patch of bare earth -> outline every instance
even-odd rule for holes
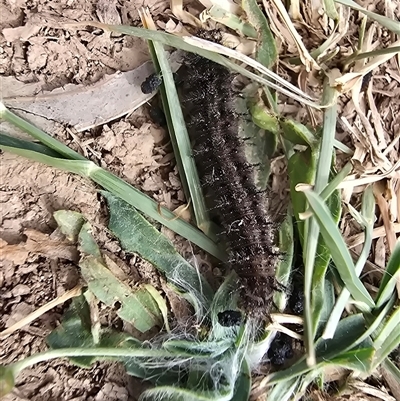
[[[105,229],[107,215],[94,186],[88,180],[41,165],[10,154],[2,153],[0,157],[1,178],[0,185],[0,333],[42,306],[55,299],[81,282],[77,264],[79,256],[75,248],[64,241],[57,229],[52,212],[63,209],[75,210],[82,213],[92,224],[96,238],[102,249],[110,254],[133,280],[150,282],[160,288],[164,285],[150,265],[135,257],[127,257]],[[62,0],[49,2],[44,0],[0,0],[0,75],[16,77],[21,83],[34,85],[40,92],[54,89],[70,83],[87,85],[95,82],[107,74],[134,69],[149,59],[146,42],[132,37],[106,34],[99,30],[77,30],[74,34],[59,28],[62,23],[89,20],[137,25],[139,21],[138,10],[143,2],[127,1]],[[56,134],[66,143],[142,190],[172,210],[182,204],[184,199],[177,173],[171,163],[173,157],[165,131],[152,125],[144,108],[121,120],[71,137],[69,133],[61,128]],[[120,365],[111,363],[98,363],[88,370],[77,368],[64,359],[36,365],[26,370],[19,376],[13,393],[6,396],[4,401],[51,401],[115,401],[136,400],[140,393],[140,386],[129,378]],[[6,364],[48,349],[45,338],[58,324],[68,302],[49,311],[33,322],[10,334],[0,338],[0,364]],[[166,2],[146,2],[155,16],[166,11]],[[163,230],[171,239],[180,243],[182,250],[190,255],[192,251],[184,241],[176,238],[170,231]],[[103,325],[123,324],[117,319],[109,318],[105,312],[101,315]],[[172,308],[179,312],[174,294],[168,293]]]

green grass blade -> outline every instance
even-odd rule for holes
[[[36,152],[44,154],[51,157],[62,158],[62,155],[56,152],[50,148],[40,143],[31,142],[17,138],[12,137],[0,131],[0,145],[17,148],[30,150]]]
[[[187,199],[192,201],[192,206],[196,223],[199,228],[208,235],[210,235],[210,223],[203,195],[202,190],[194,159],[192,155],[191,145],[180,103],[173,76],[164,47],[161,43],[156,42],[152,42],[151,46],[154,50],[156,61],[162,73],[163,81],[161,88],[161,96],[164,109],[166,112],[167,121],[172,144],[181,180]]]
[[[331,253],[337,269],[341,277],[347,288],[355,300],[366,304],[371,308],[375,307],[374,302],[368,292],[355,272],[355,267],[349,251],[339,230],[328,208],[318,195],[313,191],[305,189],[304,193],[321,231],[321,233]]]
[[[365,239],[363,248],[355,267],[355,272],[358,277],[360,275],[368,258],[372,242],[372,237],[374,218],[375,201],[374,199],[372,186],[369,186],[364,193],[362,203],[362,207],[361,216],[365,223],[364,225],[365,233]],[[333,337],[336,328],[340,320],[345,307],[350,297],[350,293],[347,288],[343,288],[338,298],[324,330],[323,338],[327,339]]]
[[[394,382],[400,383],[400,369],[388,358],[386,358],[382,363],[381,368],[385,370],[387,372],[385,373],[389,375],[392,377]]]
[[[118,177],[107,171],[99,167],[94,163],[88,160],[66,160],[52,157],[36,152],[28,150],[0,145],[1,149],[50,166],[86,177],[91,179],[105,189],[124,200],[131,205],[144,213],[200,247],[214,256],[221,260],[225,260],[226,256],[224,252],[210,239],[202,232],[187,222],[179,218],[166,208],[161,206],[152,199]]]
[[[376,367],[382,363],[389,355],[392,351],[399,347],[400,343],[400,308],[394,309],[394,311],[375,340],[374,342],[374,346],[376,353],[374,360],[374,367]]]
[[[400,239],[398,239],[392,254],[390,257],[385,273],[381,281],[378,294],[376,299],[376,303],[377,307],[381,307],[392,295],[396,288],[400,274]]]
[[[278,282],[284,286],[288,285],[291,276],[294,253],[294,237],[292,215],[291,209],[288,213],[279,230],[279,248],[281,253],[286,256],[277,262],[276,275]],[[286,307],[288,296],[284,291],[276,291],[274,295],[274,303],[280,311],[283,311]]]
[[[299,376],[293,378],[280,381],[270,390],[267,394],[266,400],[271,401],[289,401],[293,399],[293,395],[298,393],[298,389],[300,386],[301,377]]]
[[[324,239],[325,245],[318,241],[320,229],[314,217],[311,217],[308,223],[308,230],[304,240],[303,255],[305,274],[304,282],[305,300],[305,335],[308,358],[308,363],[312,365],[315,361],[314,346],[313,340],[320,322],[319,321],[324,301],[323,297],[326,271],[329,262],[330,256],[326,251],[327,242],[325,237]],[[318,194],[325,188],[329,181],[331,170],[331,163],[333,152],[333,147],[336,130],[337,106],[336,98],[337,94],[336,90],[330,87],[328,80],[326,79],[324,85],[324,104],[332,104],[324,111],[323,129],[315,177],[315,190]],[[332,215],[329,211],[330,222],[334,223]],[[335,197],[332,197],[332,203],[335,203]],[[317,260],[321,260],[317,265]],[[314,297],[310,296],[315,293]]]
[[[230,401],[246,401],[249,399],[250,395],[252,382],[251,377],[251,372],[249,367],[245,359],[244,359],[242,364],[241,371],[235,385],[235,392],[233,396]]]
[[[328,17],[332,19],[337,22],[339,20],[339,16],[335,6],[334,0],[323,0],[324,4],[324,9]]]
[[[0,102],[0,118],[1,118],[28,133],[29,135],[38,140],[49,148],[53,149],[57,153],[63,156],[68,159],[77,160],[86,160],[85,157],[74,151],[68,147],[46,133],[18,116],[9,110]]]

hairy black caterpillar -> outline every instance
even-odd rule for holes
[[[292,344],[292,339],[285,334],[281,333],[277,333],[277,334],[270,347],[267,354],[269,359],[272,364],[276,366],[280,366],[284,364],[287,359],[291,359],[294,355]]]
[[[243,319],[242,313],[240,311],[232,310],[225,310],[227,311],[219,312],[217,316],[219,324],[226,327],[230,327],[237,326],[241,324]]]
[[[142,82],[141,86],[141,90],[143,94],[149,94],[155,91],[160,86],[162,82],[162,78],[158,75],[154,73],[150,75]]]
[[[241,292],[241,305],[248,315],[263,319],[267,317],[272,301],[273,291],[276,287],[275,268],[279,253],[275,245],[276,224],[268,214],[268,201],[266,193],[257,189],[254,180],[254,167],[246,160],[243,141],[238,135],[240,115],[236,112],[235,101],[237,94],[232,85],[235,76],[225,67],[195,54],[191,54],[186,57],[183,68],[184,77],[181,87],[183,108],[190,136],[194,142],[193,154],[209,206],[223,230],[222,234],[226,242],[229,254],[229,265],[239,276]],[[213,31],[200,34],[203,38],[217,41],[218,32]]]

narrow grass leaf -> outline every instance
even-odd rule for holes
[[[385,273],[381,281],[377,297],[376,302],[377,307],[381,307],[391,296],[396,289],[396,284],[397,286],[400,274],[400,239],[398,239],[392,254],[389,259],[388,264],[386,268]]]
[[[366,261],[369,255],[372,242],[372,235],[374,219],[375,200],[373,194],[373,187],[369,186],[363,194],[362,204],[360,220],[364,222],[365,238],[363,248],[357,261],[355,267],[355,274],[359,277],[364,267]],[[350,292],[345,286],[338,297],[334,308],[325,327],[323,338],[327,339],[333,337],[336,328],[340,320],[345,307],[350,297]]]
[[[270,29],[268,21],[255,0],[242,0],[242,6],[246,13],[249,21],[255,28],[258,34],[258,39],[259,43],[256,57],[259,62],[267,67],[272,67],[277,60],[278,55],[275,40]]]
[[[151,198],[113,174],[101,168],[94,163],[88,160],[68,160],[51,157],[40,153],[24,149],[6,146],[0,144],[0,149],[7,151],[44,164],[89,178],[104,188],[155,220],[159,222],[195,244],[220,260],[225,260],[226,254],[210,239],[203,233],[189,223],[179,218],[166,208],[161,206]]]
[[[365,303],[370,307],[374,307],[374,303],[371,297],[359,278],[357,276],[355,272],[355,267],[349,251],[331,214],[328,208],[318,195],[313,191],[305,189],[304,193],[317,221],[323,237],[331,253],[333,259],[341,277],[347,288],[355,300]]]
[[[324,9],[326,13],[327,16],[332,19],[336,22],[339,20],[339,15],[336,9],[335,5],[334,0],[323,0],[324,5]]]
[[[124,201],[108,192],[101,191],[101,194],[106,198],[110,215],[109,228],[119,240],[124,250],[130,252],[139,254],[142,258],[150,262],[160,271],[166,275],[167,279],[177,286],[193,294],[203,301],[203,305],[207,308],[213,297],[213,292],[211,288],[198,271],[185,260],[175,249],[169,240],[149,223],[144,217],[139,214],[137,210]]]
[[[303,255],[305,274],[305,280],[304,289],[306,293],[312,293],[310,309],[305,308],[305,315],[311,312],[311,317],[307,317],[305,330],[307,340],[314,336],[321,325],[320,321],[324,307],[325,278],[329,262],[331,258],[330,250],[327,245],[326,239],[320,235],[320,229],[314,217],[310,217],[309,228],[303,250]],[[337,93],[330,85],[327,79],[325,79],[323,97],[324,104],[330,104],[324,112],[322,136],[321,138],[314,185],[315,190],[318,194],[326,187],[332,174],[332,162],[334,151],[333,147],[336,130],[337,108]],[[326,205],[330,213],[331,221],[337,225],[341,212],[341,207],[340,194],[336,190],[327,201]],[[312,364],[313,358],[313,349],[311,344],[307,342],[309,348],[308,357],[308,362]],[[312,326],[307,326],[310,318],[312,322]],[[326,163],[329,159],[330,163]]]
[[[305,260],[306,240],[310,237],[310,241],[318,242],[318,231],[314,237],[309,234],[310,226],[310,218],[304,221],[299,218],[299,215],[306,210],[307,206],[306,198],[304,194],[296,190],[296,185],[300,183],[313,183],[315,178],[318,153],[308,148],[302,152],[296,152],[288,159],[288,173],[289,177],[291,198],[294,214],[296,218],[296,226],[298,231],[299,237],[303,252],[303,263]],[[305,343],[309,353],[311,362],[315,361],[314,346],[314,338],[313,321],[311,307],[311,294],[312,270],[308,269],[305,273],[304,282],[304,309]]]
[[[288,401],[293,399],[293,395],[298,394],[298,390],[301,381],[301,377],[296,377],[278,382],[271,390],[267,392],[267,401]]]
[[[0,145],[11,147],[29,150],[47,155],[48,156],[59,158],[63,156],[52,149],[47,146],[40,143],[32,142],[12,137],[0,131]]]
[[[361,12],[370,18],[376,21],[383,26],[395,33],[400,35],[400,22],[367,10],[359,5],[353,0],[334,0],[338,3],[347,6],[351,7],[353,9]]]
[[[8,367],[0,366],[0,397],[3,397],[8,394],[13,390],[15,382],[15,379],[13,369],[12,369]]]
[[[1,118],[19,128],[34,138],[38,140],[43,144],[57,153],[68,159],[75,160],[86,160],[85,157],[74,151],[67,146],[63,144],[40,129],[36,127],[30,123],[21,118],[14,113],[9,110],[0,102],[0,118]],[[22,149],[29,149],[29,140],[27,144]],[[7,146],[14,147],[14,145],[5,145]],[[37,149],[31,149],[31,150],[40,151]],[[21,147],[18,144],[17,147]],[[49,153],[46,150],[45,153]]]
[[[398,324],[396,329],[392,334],[388,340],[388,341],[384,343],[382,347],[376,351],[375,357],[373,363],[373,368],[377,368],[393,351],[399,348],[400,344],[400,324]],[[400,320],[400,316],[398,314],[397,318],[399,322]]]
[[[400,383],[400,369],[388,358],[386,358],[382,363],[381,368],[385,370],[386,374],[387,374],[393,378],[394,383]],[[397,389],[400,390],[400,388]]]
[[[156,302],[149,292],[144,288],[134,290],[127,284],[118,279],[97,257],[89,256],[83,259],[79,264],[83,278],[87,283],[88,287],[95,295],[98,299],[108,306],[114,307],[117,302],[119,306],[117,313],[120,318],[134,325],[135,328],[142,332],[146,332],[155,326],[159,326],[162,320],[161,313]]]
[[[384,325],[381,329],[373,344],[377,352],[377,360],[375,364],[376,365],[381,362],[400,344],[400,308],[395,308],[391,316],[387,320]]]
[[[174,80],[167,55],[162,44],[158,42],[150,42],[149,46],[154,52],[153,62],[161,70],[163,81],[160,90],[163,107],[166,113],[167,122],[170,136],[179,173],[186,196],[186,199],[191,200],[195,219],[198,227],[209,236],[210,232],[210,222],[202,191],[202,187],[200,181],[194,159],[192,155],[191,145]]]

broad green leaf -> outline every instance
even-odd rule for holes
[[[345,352],[330,360],[326,365],[329,366],[340,366],[346,369],[357,372],[370,373],[372,369],[372,363],[375,352],[374,347],[372,347],[357,349]]]
[[[259,62],[267,67],[272,67],[276,62],[278,55],[275,40],[270,29],[268,21],[255,0],[242,0],[242,6],[250,23],[254,26],[257,31],[259,41],[256,58]]]
[[[178,353],[182,351],[186,353],[192,354],[195,356],[201,354],[206,354],[210,355],[210,358],[215,358],[227,351],[233,344],[232,339],[227,338],[213,341],[199,341],[179,340],[167,339],[163,344],[163,348],[169,351],[174,351]]]
[[[58,226],[63,234],[72,242],[76,242],[78,240],[78,236],[84,223],[85,223],[85,219],[81,213],[68,210],[58,210],[53,213],[53,216],[56,221]]]
[[[78,239],[80,252],[87,255],[91,255],[100,259],[101,255],[100,249],[97,244],[91,233],[92,229],[89,223],[87,221],[82,227],[79,233],[79,237]]]
[[[281,119],[279,123],[282,129],[282,133],[285,138],[294,144],[308,146],[313,149],[318,145],[318,139],[315,134],[308,128],[306,126],[291,119]]]
[[[277,148],[277,135],[271,131],[262,128],[253,121],[248,119],[248,108],[250,102],[245,99],[238,98],[236,102],[238,112],[243,113],[246,117],[241,120],[239,130],[239,135],[244,141],[245,154],[248,162],[254,165],[254,177],[256,185],[259,189],[263,190],[267,189],[270,171],[270,161]]]
[[[107,201],[110,215],[109,228],[119,240],[123,249],[129,252],[136,253],[146,260],[153,264],[158,270],[166,275],[167,279],[177,286],[195,295],[202,301],[204,306],[210,303],[213,297],[213,292],[210,286],[201,276],[175,249],[169,240],[157,230],[134,208],[122,200],[105,191],[100,191]]]
[[[122,333],[115,332],[108,329],[100,330],[100,341],[97,345],[92,337],[90,312],[89,307],[83,295],[79,297],[74,298],[71,305],[63,317],[61,325],[51,332],[47,338],[47,342],[52,349],[69,348],[77,348],[116,347],[125,339],[126,335]],[[89,368],[96,359],[95,355],[85,357],[71,357],[70,359],[75,365],[86,368]]]
[[[161,323],[161,313],[154,299],[144,287],[134,291],[130,286],[116,278],[112,273],[98,258],[91,256],[86,256],[80,263],[81,272],[83,277],[87,283],[89,289],[94,293],[97,298],[108,306],[113,307],[118,303],[119,307],[117,313],[120,318],[134,325],[139,331],[144,332]]]
[[[278,134],[279,130],[279,121],[277,117],[268,112],[267,108],[262,104],[258,103],[250,106],[250,112],[252,117],[252,121],[259,127],[274,134]]]
[[[82,295],[73,299],[71,304],[67,311],[63,316],[61,325],[51,332],[47,338],[47,342],[50,347],[54,349],[61,348],[94,347],[95,345],[92,337],[90,312],[89,307],[83,295]],[[88,368],[94,360],[94,357],[74,357],[69,359],[78,366]]]
[[[330,252],[341,277],[347,288],[355,300],[362,302],[373,308],[374,303],[371,297],[359,278],[357,276],[355,272],[355,267],[349,251],[328,207],[313,190],[305,190],[304,193],[318,223],[321,233]]]

